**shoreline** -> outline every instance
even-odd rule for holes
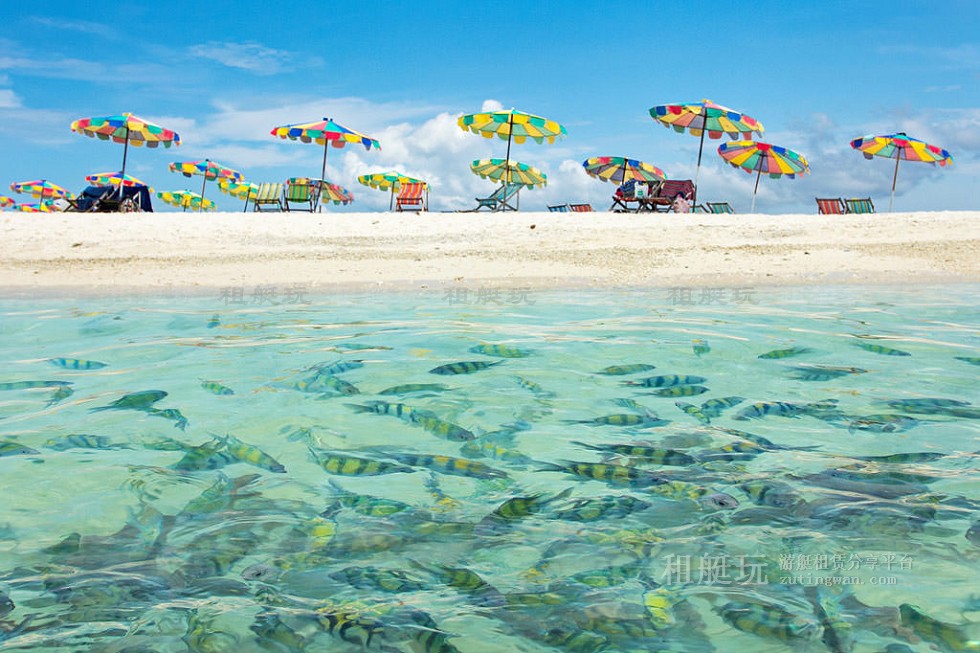
[[[107,294],[176,291],[186,294],[213,294],[221,288],[300,287],[313,294],[378,290],[392,292],[455,288],[535,289],[630,288],[935,284],[980,282],[980,211],[828,216],[818,215],[594,214],[524,213],[397,213],[49,214],[0,213],[0,295]]]

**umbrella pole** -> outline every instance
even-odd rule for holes
[[[757,192],[762,169],[760,164],[757,175],[757,179],[755,185],[752,202],[751,209],[751,213],[754,213],[755,207],[756,196]]]
[[[892,187],[889,208],[889,213],[893,212],[892,211],[895,192],[897,179],[897,175],[900,158],[899,156],[896,156],[896,163],[893,178],[893,183]]]
[[[316,197],[313,209],[315,212],[319,210],[320,202],[320,195],[323,190],[323,185],[325,178],[325,169],[327,158],[327,153],[330,140],[324,137],[324,150],[321,169],[321,174],[319,188],[319,192],[316,193]]]
[[[509,158],[511,146],[513,126],[513,113],[511,113],[509,117],[509,121],[508,140],[505,160],[504,191],[504,197],[506,197],[506,185],[511,182],[511,173],[509,167]],[[519,193],[518,195],[517,202],[519,207]],[[503,210],[506,211],[506,204],[504,204]]]
[[[125,173],[127,158],[128,151],[129,133],[129,128],[127,124],[126,129],[126,134],[124,144],[124,155],[122,165],[121,177],[120,184],[122,184],[122,181],[125,177]]]
[[[696,192],[702,157],[704,139],[704,135],[706,130],[706,125],[702,127],[699,145],[699,153],[694,183],[695,187],[695,201],[696,199]],[[705,117],[705,123],[706,121],[706,115]]]
[[[393,209],[394,203],[393,205],[394,199],[394,184],[393,183],[391,187],[390,198],[389,207],[389,211],[390,213]]]
[[[203,177],[201,197],[201,201],[199,209],[199,212],[202,212],[204,209],[204,200],[205,188],[207,180],[206,172]]]

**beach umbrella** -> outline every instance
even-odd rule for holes
[[[483,178],[510,184],[520,184],[529,189],[539,186],[547,185],[547,175],[536,168],[523,163],[498,159],[473,160],[470,167],[473,172]]]
[[[305,143],[314,142],[323,146],[323,156],[320,179],[325,181],[325,169],[329,144],[336,148],[342,148],[349,144],[361,144],[366,150],[381,149],[379,141],[348,128],[340,125],[330,118],[324,118],[320,121],[308,123],[286,125],[273,128],[271,134],[283,139],[298,140]]]
[[[6,196],[0,195],[0,209],[13,208],[17,206],[17,202],[11,198]]]
[[[218,185],[219,189],[229,195],[238,199],[244,199],[245,201],[243,212],[247,210],[248,202],[250,198],[258,192],[258,185],[252,182],[240,181],[235,181],[225,178],[219,180]]]
[[[10,185],[10,189],[15,192],[24,194],[28,194],[35,198],[48,200],[68,198],[74,198],[74,195],[66,189],[58,185],[43,179],[31,181],[15,182]]]
[[[727,134],[732,139],[752,140],[754,134],[761,134],[765,131],[763,125],[753,118],[732,109],[716,104],[709,100],[705,99],[698,103],[657,105],[649,110],[651,117],[666,127],[671,127],[678,132],[687,131],[700,139],[697,167],[694,183],[696,188],[700,169],[705,132],[712,139],[718,139]]]
[[[129,145],[155,148],[161,145],[168,148],[172,145],[180,146],[180,136],[175,132],[154,124],[128,113],[118,115],[101,117],[84,118],[72,122],[70,127],[72,131],[92,137],[124,144],[123,160],[120,175],[124,177]]]
[[[667,176],[665,172],[656,166],[640,161],[623,157],[601,156],[587,159],[582,164],[587,174],[598,179],[615,183],[619,185],[631,180],[647,183],[666,180]]]
[[[353,195],[350,191],[339,185],[325,180],[314,180],[315,183],[319,185],[318,200],[329,201],[336,205],[342,204],[346,205],[354,201]]]
[[[96,173],[86,176],[85,179],[90,185],[102,187],[111,186],[122,187],[147,186],[142,180],[119,172],[104,172],[102,173]]]
[[[389,211],[393,206],[395,192],[400,190],[401,184],[406,183],[423,183],[428,191],[428,184],[422,180],[407,176],[396,171],[387,171],[361,175],[357,177],[357,181],[363,185],[380,190],[386,191],[390,191],[390,198]]]
[[[42,212],[48,213],[56,211],[53,205],[53,200],[41,200],[40,202],[34,203],[22,203],[15,206],[16,210],[24,212],[29,212],[33,213]]]
[[[748,173],[757,172],[757,177],[753,194],[752,207],[754,213],[755,200],[761,174],[765,173],[772,178],[785,176],[791,179],[809,172],[808,162],[804,156],[787,148],[756,141],[744,140],[724,143],[718,148],[719,155],[734,167],[742,168]]]
[[[876,156],[895,159],[895,164],[889,209],[890,213],[892,209],[897,180],[898,167],[901,160],[923,162],[944,167],[952,164],[952,158],[949,152],[944,149],[907,136],[904,132],[881,136],[864,136],[851,141],[851,147],[861,152],[869,160]]]
[[[210,180],[226,179],[237,182],[243,180],[243,175],[239,172],[208,159],[198,161],[172,162],[169,166],[170,171],[179,173],[189,178],[195,175],[203,176],[201,195],[202,199],[205,194],[206,182]],[[205,203],[199,203],[199,210],[203,210]]]
[[[159,198],[166,203],[176,207],[181,208],[185,211],[189,208],[195,209],[199,211],[204,210],[215,210],[215,204],[212,200],[203,198],[200,194],[185,190],[180,191],[162,191],[155,193]]]
[[[567,133],[566,128],[557,122],[513,109],[508,110],[470,114],[459,117],[457,123],[460,128],[488,138],[495,136],[507,140],[507,148],[503,169],[510,169],[510,153],[512,141],[522,144],[529,138],[540,144],[545,142],[552,143],[558,138],[563,138]],[[541,173],[541,179],[546,177]]]

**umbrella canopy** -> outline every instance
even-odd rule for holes
[[[587,174],[598,179],[615,183],[619,185],[627,181],[633,180],[643,182],[653,182],[666,180],[667,176],[665,172],[656,166],[640,161],[623,157],[601,156],[590,158],[583,162],[583,166]]]
[[[716,104],[709,100],[705,99],[698,103],[657,105],[649,110],[651,117],[666,127],[671,127],[678,132],[688,131],[693,135],[700,138],[698,161],[695,179],[695,187],[699,176],[705,132],[712,139],[718,139],[727,134],[732,139],[751,140],[754,134],[764,133],[764,126],[753,118],[732,109]]]
[[[17,206],[17,202],[13,199],[6,196],[0,195],[0,209],[11,208]]]
[[[201,195],[203,199],[208,180],[226,179],[237,182],[243,180],[243,175],[239,172],[209,159],[198,161],[172,162],[169,166],[170,171],[179,173],[189,178],[195,175],[203,176]],[[198,210],[204,210],[205,203],[198,203]]]
[[[50,199],[73,198],[73,194],[64,188],[46,180],[42,179],[33,181],[15,182],[10,185],[12,191],[24,194],[28,194],[36,198]]]
[[[54,212],[55,210],[52,204],[52,201],[47,201],[43,200],[37,203],[24,203],[16,205],[15,209],[24,212]]]
[[[357,177],[357,181],[363,185],[380,190],[390,191],[390,200],[389,211],[393,207],[394,193],[400,190],[402,183],[421,183],[425,184],[425,189],[428,190],[428,184],[422,180],[411,177],[395,171],[387,171],[361,175]]]
[[[331,202],[336,205],[342,204],[346,205],[354,201],[353,195],[350,191],[339,185],[326,180],[318,179],[294,178],[290,178],[287,183],[293,183],[297,180],[308,181],[318,187],[318,201],[322,200]]]
[[[100,187],[111,186],[119,187],[148,186],[145,182],[129,175],[125,175],[120,172],[104,172],[102,173],[95,173],[85,177],[86,181],[91,185]]]
[[[236,198],[245,200],[243,211],[247,210],[248,200],[258,192],[258,185],[252,182],[240,181],[235,181],[227,178],[219,179],[218,185],[219,189],[229,195]]]
[[[124,151],[121,174],[125,175],[128,148],[131,142],[134,146],[145,146],[151,148],[155,148],[161,145],[168,148],[172,145],[180,146],[180,136],[175,132],[154,124],[128,113],[118,115],[101,117],[84,118],[72,122],[70,127],[72,131],[92,137],[124,144]]]
[[[892,158],[896,159],[889,209],[890,213],[892,209],[897,179],[898,165],[901,160],[923,162],[944,167],[952,164],[952,158],[949,152],[944,149],[907,136],[905,133],[900,133],[881,136],[864,136],[851,141],[851,147],[861,152],[869,160],[876,156],[887,158]]]
[[[283,139],[298,140],[305,143],[314,142],[323,146],[323,158],[320,179],[324,179],[328,148],[328,143],[337,148],[342,148],[349,144],[359,144],[369,151],[373,148],[381,150],[380,141],[340,125],[330,118],[324,118],[320,121],[308,123],[286,125],[273,128],[271,134]]]
[[[545,186],[547,182],[547,175],[538,169],[523,163],[508,161],[501,159],[484,159],[472,161],[470,168],[473,172],[483,178],[488,178],[505,183],[524,185],[527,189],[532,189],[536,186]]]
[[[185,190],[179,191],[163,191],[155,193],[159,198],[166,203],[179,208],[183,208],[185,212],[189,208],[200,210],[214,210],[216,204],[211,200],[207,199],[196,193]]]
[[[752,209],[754,213],[755,199],[761,174],[766,173],[772,178],[785,176],[791,179],[809,172],[809,166],[805,156],[783,147],[761,142],[748,140],[723,143],[718,149],[720,156],[727,161],[730,165],[744,169],[747,173],[756,172],[757,176],[753,196]]]

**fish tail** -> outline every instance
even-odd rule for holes
[[[357,404],[351,404],[349,403],[345,405],[355,410],[355,412],[361,413],[372,412],[376,412],[374,407],[372,406]]]

